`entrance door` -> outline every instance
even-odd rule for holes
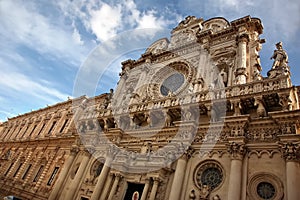
[[[144,184],[139,184],[127,182],[129,183],[127,183],[128,185],[126,193],[124,200],[140,200],[143,190],[144,186]]]

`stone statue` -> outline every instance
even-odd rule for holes
[[[195,190],[192,190],[189,195],[189,199],[191,200],[195,200],[196,198]]]
[[[114,90],[112,89],[110,89],[110,93],[108,93],[105,99],[104,106],[105,109],[109,107],[109,103],[110,104],[113,97],[113,94]]]
[[[274,52],[271,58],[269,59],[274,59],[273,66],[272,64],[272,69],[275,69],[279,67],[285,67],[286,69],[288,61],[288,56],[284,49],[283,51],[282,44],[282,42],[278,42],[276,45],[277,50],[274,50]]]
[[[256,81],[262,80],[262,75],[260,74],[261,68],[261,66],[257,64],[257,65],[254,66],[253,75],[253,80]]]
[[[221,200],[219,196],[220,195],[216,195],[211,199],[214,200]]]
[[[194,16],[188,16],[183,20],[179,23],[179,25],[180,27],[188,25],[191,21],[196,20],[196,17]]]
[[[165,125],[164,123],[165,127],[170,127],[172,124],[172,119],[169,113],[168,112],[164,112],[165,121]]]
[[[228,76],[223,67],[222,70],[220,72],[221,79],[224,84],[225,88],[227,86]]]
[[[267,112],[263,103],[262,99],[257,98],[256,100],[255,98],[254,106],[257,106],[257,110],[256,113],[257,111],[257,116],[260,118],[265,117],[267,116]]]
[[[210,192],[210,190],[209,186],[205,185],[203,185],[202,189],[201,187],[200,196],[200,200],[208,200]]]

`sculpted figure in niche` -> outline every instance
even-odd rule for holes
[[[223,67],[220,73],[221,79],[224,84],[225,88],[227,86],[228,78],[228,77],[227,73],[224,69]]]
[[[253,75],[253,79],[254,81],[261,80],[262,80],[262,75],[260,73],[261,69],[260,65],[256,64],[255,68],[254,66]]]
[[[170,127],[172,124],[172,119],[169,113],[167,112],[168,111],[164,112],[165,121],[164,125],[166,126],[164,127]]]
[[[254,106],[257,106],[257,116],[261,118],[264,117],[268,116],[267,115],[267,112],[263,103],[262,99],[255,99]]]
[[[276,69],[278,67],[287,67],[288,60],[288,56],[285,50],[283,50],[282,46],[282,42],[278,42],[276,45],[277,50],[274,50],[274,52],[271,58],[269,59],[274,59],[273,66],[272,64],[272,69]]]

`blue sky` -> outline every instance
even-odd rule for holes
[[[260,37],[267,39],[261,52],[263,71],[264,77],[272,64],[270,58],[277,42],[282,41],[289,56],[289,64],[291,68],[293,84],[300,85],[300,66],[298,66],[300,55],[298,34],[300,30],[300,2],[296,0],[281,1],[277,0],[188,0],[184,1],[158,0],[147,1],[121,0],[106,1],[90,0],[33,0],[29,1],[21,0],[0,0],[0,67],[1,71],[0,86],[0,121],[5,121],[7,117],[11,117],[63,101],[70,97],[82,94],[84,90],[74,94],[74,86],[85,65],[94,66],[89,68],[90,74],[100,69],[99,74],[95,73],[95,81],[101,73],[105,72],[96,88],[91,92],[87,92],[89,96],[97,95],[103,92],[107,92],[117,84],[121,61],[130,58],[136,59],[138,54],[143,53],[144,48],[163,34],[142,36],[139,44],[130,46],[134,50],[123,53],[110,55],[106,57],[107,49],[103,48],[103,53],[87,61],[91,56],[94,49],[100,46],[114,46],[117,37],[130,35],[135,30],[141,30],[145,34],[157,29],[170,30],[189,14],[206,19],[219,16],[224,17],[230,21],[248,15],[261,18],[264,26],[264,34]],[[168,31],[163,31],[165,37],[169,37]],[[90,79],[87,77],[82,81]]]

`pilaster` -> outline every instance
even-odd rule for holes
[[[229,139],[228,150],[230,154],[231,158],[231,164],[229,182],[228,194],[228,198],[226,199],[235,200],[240,200],[241,198],[242,172],[243,157],[244,157],[246,151],[245,146],[244,137],[238,137],[240,138],[235,138]]]
[[[299,138],[300,140],[300,135],[283,135],[281,136],[280,137],[279,148],[282,154],[282,157],[285,159],[286,163],[286,183],[287,199],[300,199],[300,192],[298,187],[300,183],[300,145]]]

